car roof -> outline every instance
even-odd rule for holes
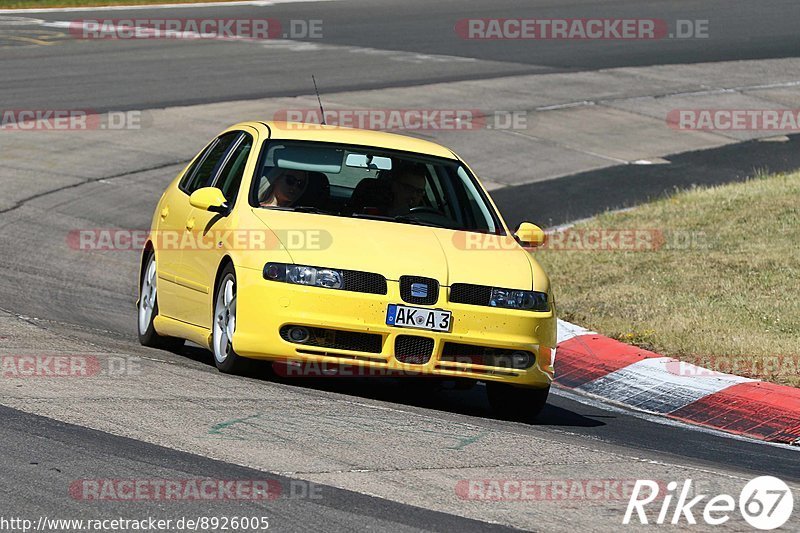
[[[452,151],[436,143],[412,137],[379,131],[350,128],[338,126],[277,121],[259,122],[270,129],[270,138],[275,139],[316,141],[368,146],[423,154],[452,159],[458,159]]]

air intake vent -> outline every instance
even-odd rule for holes
[[[450,288],[450,294],[449,298],[450,302],[477,305],[488,306],[491,298],[492,287],[488,286],[476,285],[460,283],[453,283]]]
[[[343,272],[343,290],[356,292],[387,295],[387,283],[385,277],[379,274],[359,271],[345,270]]]
[[[430,360],[434,346],[434,340],[431,338],[408,335],[397,335],[395,342],[395,358],[401,362],[411,364],[425,364]]]

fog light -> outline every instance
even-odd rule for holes
[[[307,328],[301,327],[293,327],[289,329],[288,334],[292,342],[300,343],[304,343],[310,338],[310,334]]]

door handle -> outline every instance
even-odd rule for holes
[[[195,219],[193,218],[191,218],[187,220],[186,225],[186,229],[190,231],[194,228],[195,223]]]
[[[163,208],[160,213],[160,217],[163,221],[168,216],[169,212],[169,207],[167,206]]]

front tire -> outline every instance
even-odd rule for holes
[[[235,352],[232,345],[232,339],[236,325],[236,276],[234,266],[228,263],[220,274],[219,281],[215,290],[212,341],[212,348],[215,364],[221,372],[237,374],[242,373],[246,368],[248,361]]]
[[[144,262],[144,268],[141,275],[141,279],[138,306],[138,337],[140,344],[149,347],[174,351],[178,350],[184,344],[184,340],[172,337],[162,336],[157,333],[154,327],[154,320],[158,313],[157,286],[157,270],[154,252],[150,251]]]
[[[517,387],[505,383],[487,382],[486,385],[488,401],[496,415],[505,419],[527,422],[533,422],[540,413],[546,404],[549,391],[549,387],[541,389]]]

